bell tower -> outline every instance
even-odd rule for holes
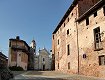
[[[33,39],[30,45],[30,47],[34,50],[34,54],[36,51],[36,43],[34,39]]]

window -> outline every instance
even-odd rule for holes
[[[94,13],[94,17],[98,16],[97,15],[97,11]]]
[[[83,58],[86,58],[86,54],[83,54]]]
[[[67,31],[67,35],[69,35],[69,28]]]
[[[64,26],[65,28],[65,24],[64,22]]]
[[[104,5],[103,9],[104,17],[105,15],[105,7]]]
[[[100,27],[98,27],[94,29],[94,37],[95,49],[100,49],[101,47],[101,40],[100,31]]]
[[[68,21],[69,23],[69,19],[68,17]]]
[[[70,55],[70,45],[67,45],[67,54]]]
[[[70,61],[68,64],[68,69],[70,69]]]
[[[45,61],[44,57],[43,60],[44,61]]]
[[[70,15],[73,16],[73,13]]]
[[[58,53],[58,60],[59,58],[59,51]]]
[[[54,40],[54,36],[53,34],[53,38]]]
[[[59,38],[58,40],[58,46],[59,44]]]
[[[89,18],[87,18],[86,21],[86,26],[89,25]]]
[[[9,47],[11,47],[11,40],[9,43]]]
[[[99,56],[99,65],[105,65],[105,55],[101,55],[103,56]]]
[[[18,55],[21,56],[21,54]]]
[[[58,70],[59,68],[59,62],[58,64]]]

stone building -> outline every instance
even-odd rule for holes
[[[16,39],[9,39],[9,52],[8,65],[9,67],[14,66],[19,66],[23,68],[25,70],[27,70],[28,64],[28,60],[29,48],[28,44],[23,40],[20,40],[19,36],[17,36]]]
[[[32,40],[31,44],[30,45],[30,49],[28,59],[28,70],[34,70],[34,66],[35,60],[34,59],[34,55],[36,55],[36,44],[35,40]]]
[[[1,51],[0,53],[0,66],[3,66],[7,67],[8,61],[7,56],[5,56]]]
[[[65,14],[56,28],[53,33],[52,38],[52,53],[54,58],[53,60],[55,63],[55,70],[73,74],[77,74],[90,76],[101,77],[105,77],[105,45],[104,47],[105,41],[105,20],[105,0],[74,0],[73,2]]]
[[[44,48],[41,50],[39,50],[39,55],[36,55],[35,58],[35,70],[44,70],[42,71],[47,70],[51,70],[51,57],[49,52]]]

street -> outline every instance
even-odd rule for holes
[[[15,80],[23,79],[23,80],[27,79],[32,80],[105,80],[105,79],[102,79],[94,77],[88,77],[79,75],[75,75],[65,74],[60,72],[52,71],[28,71],[26,72],[15,76],[14,79]]]

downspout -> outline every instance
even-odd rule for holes
[[[79,73],[79,68],[80,70],[79,65],[79,48],[78,35],[78,24],[76,20],[76,25],[77,35],[77,47],[78,59],[78,75]],[[78,6],[77,5],[76,12],[76,19],[78,18],[78,14],[77,13],[78,13],[77,8],[78,10]]]

